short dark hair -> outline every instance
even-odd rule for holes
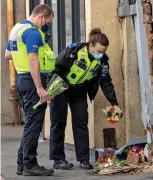
[[[32,15],[38,15],[38,14],[42,13],[46,16],[44,17],[48,17],[52,14],[54,17],[54,14],[51,8],[51,7],[46,4],[39,4],[41,5],[37,5],[34,9],[33,8]]]
[[[109,41],[107,37],[104,33],[102,33],[100,28],[94,28],[90,31],[89,36],[89,44],[90,42],[93,46],[97,45],[95,44],[98,43],[102,45],[107,46],[109,45]]]

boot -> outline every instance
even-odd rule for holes
[[[17,170],[16,174],[18,175],[22,175],[23,173],[23,165],[17,165]]]
[[[93,168],[93,167],[88,160],[82,160],[84,161],[80,161],[80,168],[86,170],[94,169]]]
[[[37,165],[33,166],[35,167],[30,168],[24,167],[23,171],[23,175],[26,176],[51,176],[54,172],[54,170],[52,169],[46,169],[45,167]]]
[[[68,170],[73,168],[73,164],[68,162],[69,161],[63,160],[57,160],[59,161],[54,161],[53,168],[55,169]]]

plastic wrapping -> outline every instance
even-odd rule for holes
[[[58,95],[63,92],[69,88],[66,82],[59,76],[55,74],[51,79],[48,85],[47,90],[49,97],[52,98]],[[35,109],[43,103],[40,101],[35,105],[34,104],[33,109]]]

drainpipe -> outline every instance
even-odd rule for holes
[[[15,125],[19,125],[21,124],[20,111],[18,100],[17,93],[16,95],[15,83],[16,77],[16,73],[14,65],[13,60],[9,60],[9,64],[10,80],[10,95],[9,99],[12,101],[13,109],[13,120]],[[8,34],[8,38],[10,33],[10,32],[13,27],[14,23],[13,18],[14,18],[13,11],[13,0],[7,0],[7,22]]]

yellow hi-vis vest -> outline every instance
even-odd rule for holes
[[[26,30],[30,28],[34,28],[38,30],[40,34],[44,45],[39,47],[38,50],[38,57],[40,65],[40,72],[43,73],[47,73],[53,71],[55,68],[55,54],[51,49],[49,45],[45,42],[45,34],[39,29],[38,29],[30,24],[23,24],[17,23],[13,28],[11,31],[9,41],[10,39],[10,46],[12,45],[13,47],[13,42],[16,42],[17,47],[16,50],[11,50],[11,52],[13,60],[17,73],[23,73],[30,72],[29,57],[27,53],[27,49],[25,44],[22,41],[22,35]]]
[[[83,82],[88,81],[90,80],[94,77],[97,76],[98,71],[101,65],[100,64],[100,60],[97,60],[95,59],[91,62],[88,56],[87,46],[84,47],[78,51],[77,56],[77,61],[76,59],[70,69],[70,72],[68,73],[66,77],[69,83],[73,85],[85,83]]]

